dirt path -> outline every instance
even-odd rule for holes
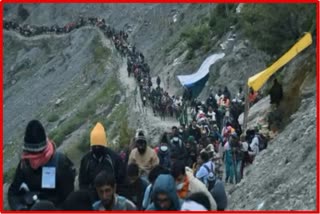
[[[166,118],[165,120],[161,120],[160,117],[154,115],[150,106],[144,107],[140,98],[140,93],[137,85],[135,81],[134,77],[128,77],[126,61],[124,59],[121,68],[120,66],[119,77],[121,82],[126,91],[126,99],[130,105],[128,110],[129,114],[129,121],[136,127],[144,130],[149,138],[152,145],[157,144],[160,137],[163,132],[171,129],[172,126],[178,126],[179,122],[173,118]]]
[[[67,36],[77,31],[87,30],[96,30],[100,32],[102,36],[104,36],[103,35],[102,31],[98,28],[93,26],[85,26],[78,29],[76,29],[68,33],[57,34],[55,33],[47,33],[35,36],[28,37],[24,36],[17,32],[12,30],[7,30],[3,29],[4,32],[8,34],[14,35],[19,39],[22,41],[36,41],[42,39],[48,39],[53,37],[56,38],[62,38]]]
[[[142,102],[140,98],[140,93],[137,85],[133,77],[128,77],[126,60],[124,58],[122,64],[120,67],[119,74],[119,78],[126,92],[125,97],[129,104],[129,110],[128,108],[129,115],[129,119],[130,123],[135,127],[145,130],[146,134],[150,136],[152,135],[151,143],[153,144],[157,142],[157,136],[159,136],[165,131],[169,129],[175,125],[179,125],[178,121],[173,118],[166,118],[166,120],[161,120],[160,117],[154,115],[150,106],[148,106],[145,108],[143,107]],[[23,41],[35,41],[40,39],[51,38],[53,37],[58,38],[68,36],[68,34],[62,34],[58,35],[54,33],[50,33],[31,37],[25,37],[14,31],[6,31],[6,33],[14,35]],[[104,46],[109,46],[112,42],[107,38],[104,35],[98,28],[90,26],[86,26],[69,33],[81,30],[96,30],[100,35],[101,41]],[[153,80],[157,77],[152,77]],[[115,51],[114,54],[118,54]]]

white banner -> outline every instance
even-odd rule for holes
[[[183,86],[191,86],[203,78],[209,73],[209,69],[212,64],[213,64],[218,60],[224,57],[226,55],[223,53],[219,53],[221,54],[214,54],[206,58],[197,72],[189,75],[181,75],[177,76],[180,82]]]

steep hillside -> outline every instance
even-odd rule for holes
[[[240,183],[233,187],[229,187],[230,210],[305,210],[316,209],[315,205],[316,201],[316,152],[316,71],[314,66],[315,60],[315,49],[310,49],[289,64],[283,72],[284,77],[284,107],[282,112],[284,120],[283,122],[285,127],[281,133],[269,143],[268,149],[263,151],[256,159],[253,165],[249,166],[245,173],[245,177]],[[262,116],[264,109],[268,111],[268,102],[261,101],[251,108],[253,114],[250,118],[255,119]],[[258,123],[252,123],[253,126]]]
[[[164,54],[164,47],[173,41],[173,36],[176,39],[182,30],[199,22],[200,18],[207,14],[210,8],[214,7],[214,4],[208,8],[206,5],[200,4],[121,4],[71,4],[33,4],[23,5],[24,8],[29,11],[30,15],[23,21],[17,14],[19,5],[14,4],[7,4],[5,7],[5,18],[9,20],[17,20],[25,24],[45,26],[50,26],[55,24],[62,26],[76,20],[79,16],[96,17],[98,13],[100,18],[105,18],[106,22],[117,30],[127,30],[130,32],[129,37],[129,41],[136,46],[139,51],[143,52],[150,67],[152,75],[155,75],[166,70],[162,65],[167,60]],[[133,127],[138,127],[139,118],[143,117],[143,113],[140,117],[131,119],[130,122]],[[80,46],[82,41],[72,40]],[[155,143],[159,140],[156,136],[152,141]],[[86,65],[87,64],[83,59],[80,65]],[[170,72],[170,76],[174,75],[174,72]],[[179,87],[175,79],[174,81],[177,87]],[[171,94],[177,90],[173,89]],[[134,115],[133,112],[128,115]],[[151,130],[146,132],[155,132]],[[83,41],[87,41],[85,37]],[[156,62],[158,66],[154,66]],[[163,76],[163,84],[165,78]],[[94,68],[89,69],[94,71]]]
[[[81,29],[68,35],[58,36],[51,36],[47,35],[34,38],[22,38],[15,33],[11,32],[5,32],[4,37],[5,58],[4,63],[5,72],[4,79],[4,100],[5,104],[4,108],[5,116],[4,123],[5,162],[5,169],[12,167],[11,163],[14,163],[11,158],[17,158],[12,154],[19,154],[20,147],[16,144],[20,144],[25,125],[31,118],[40,118],[48,128],[48,133],[52,129],[56,130],[52,137],[54,137],[58,144],[62,144],[63,139],[59,134],[64,131],[62,125],[68,123],[82,109],[100,92],[102,88],[108,87],[107,83],[116,73],[113,71],[118,69],[121,61],[113,49],[110,42],[105,40],[101,40],[102,36],[97,29],[87,29]],[[72,133],[78,127],[65,127],[65,129],[69,129],[66,134]],[[73,124],[79,127],[84,121],[79,124]]]

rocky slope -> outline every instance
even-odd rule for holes
[[[119,77],[119,69],[125,62],[116,54],[109,40],[103,39],[101,33],[95,29],[86,27],[66,35],[49,35],[24,38],[12,32],[4,32],[5,56],[4,60],[5,118],[4,124],[5,132],[4,143],[6,144],[4,152],[6,156],[5,171],[12,168],[18,157],[20,150],[19,144],[27,121],[33,118],[38,118],[43,121],[49,132],[53,131],[58,127],[71,120],[78,110],[90,101],[89,97],[96,95],[101,87],[106,85],[106,81],[114,74]],[[5,4],[4,18],[8,20],[16,20],[25,24],[48,26],[56,24],[63,26],[82,15],[105,18],[107,23],[119,30],[128,28],[132,30],[129,39],[137,48],[145,54],[147,62],[153,67],[153,63],[148,61],[151,57],[148,50],[162,53],[161,49],[157,51],[157,47],[163,45],[169,38],[169,25],[176,24],[170,28],[182,28],[183,25],[173,22],[173,16],[192,12],[193,16],[188,16],[182,21],[190,23],[195,22],[195,18],[208,11],[204,5],[179,4],[152,4],[148,5],[134,4],[106,4],[98,5],[78,4],[74,5],[50,4],[30,4],[22,6],[29,11],[30,15],[23,23],[17,15],[18,5],[14,4]],[[160,129],[146,118],[144,113],[129,112],[132,117],[129,121],[133,129],[141,125],[147,129],[147,133],[160,135]],[[150,139],[155,144],[158,140],[157,136]],[[106,49],[100,50],[101,42],[105,45]],[[127,82],[122,76],[119,80]],[[153,74],[159,71],[151,69]],[[172,121],[168,126],[169,127],[176,122]],[[159,32],[159,25],[163,27]],[[31,95],[36,99],[29,99]],[[113,129],[118,125],[112,125]],[[108,60],[104,61],[106,56]],[[116,137],[112,135],[112,139]]]
[[[119,65],[119,57],[113,53],[112,47],[110,42],[106,43],[105,46],[101,46],[101,50],[105,51],[105,56],[100,56],[94,51],[97,45],[102,45],[101,40],[101,33],[94,29],[81,29],[68,35],[60,36],[40,36],[37,38],[21,38],[14,33],[10,32],[5,32],[4,37],[5,52],[4,63],[4,115],[4,133],[5,150],[5,161],[11,162],[10,156],[13,154],[10,150],[19,151],[16,143],[20,141],[22,132],[27,122],[33,118],[38,118],[42,119],[49,130],[60,124],[67,118],[71,116],[87,102],[89,97],[97,93],[102,85],[104,85],[111,75],[111,71],[115,70]],[[50,115],[56,115],[60,117],[55,121],[49,124],[45,122],[50,119]],[[99,57],[103,57],[104,62],[96,63]],[[93,70],[99,70],[100,65],[104,69],[94,73]],[[5,164],[5,168],[10,167],[10,164]],[[74,109],[74,104],[79,107]]]
[[[237,185],[229,189],[230,206],[229,210],[311,210],[316,209],[315,205],[316,201],[316,157],[317,153],[316,144],[316,72],[315,67],[310,65],[315,63],[315,49],[309,48],[308,50],[296,58],[293,62],[288,64],[283,72],[286,78],[283,79],[284,85],[285,106],[283,114],[285,128],[270,142],[267,150],[262,151],[251,166],[249,166],[245,173],[245,178]],[[268,109],[268,100],[262,100],[250,109],[252,114],[248,117],[253,119],[258,118]],[[295,85],[298,80],[301,83]],[[290,114],[289,118],[285,117]]]

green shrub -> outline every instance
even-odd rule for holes
[[[196,50],[200,48],[205,42],[209,40],[211,33],[210,35],[210,30],[208,25],[204,24],[198,27],[194,28],[194,29],[190,35],[189,39],[187,41],[187,45],[188,45],[190,49]]]
[[[237,24],[237,17],[235,13],[237,5],[238,4],[218,4],[211,12],[210,14],[209,25],[214,34],[220,37],[229,30],[230,26]]]
[[[211,34],[209,26],[206,24],[202,24],[202,25],[195,27],[191,27],[181,33],[180,38],[181,39],[185,39],[186,41],[188,52],[187,56],[185,57],[189,60],[193,58],[194,56],[194,52],[197,50],[201,49],[203,45],[208,44],[210,40],[211,36]]]
[[[106,61],[111,55],[111,50],[103,45],[102,41],[101,40],[100,36],[97,35],[93,40],[92,42],[93,46],[93,50],[94,62],[97,63],[101,61]]]
[[[209,40],[205,42],[204,47],[204,52],[209,52],[212,48],[214,44],[213,44],[211,40]]]
[[[84,152],[84,153],[89,151],[90,149],[90,135],[89,130],[85,132],[86,133],[82,135],[80,142],[78,145],[78,149],[82,152]]]
[[[270,55],[276,55],[278,56],[282,54],[288,49],[302,36],[304,32],[312,31],[314,34],[316,17],[316,9],[315,4],[246,4],[242,9],[240,16],[240,26],[246,37],[252,41],[255,46]]]
[[[214,41],[211,40],[214,35],[220,37],[229,30],[229,27],[237,23],[237,18],[235,12],[237,4],[218,4],[215,8],[211,10],[209,16],[201,17],[200,24],[197,26],[190,26],[180,34],[180,40],[186,40],[187,48],[189,52],[186,58],[188,61],[194,57],[194,52],[201,49],[207,52],[211,50],[214,45]]]
[[[88,102],[85,106],[85,108],[84,108],[76,114],[76,117],[81,118],[85,120],[86,119],[90,116],[95,114],[96,108],[96,103],[90,102]]]
[[[233,14],[234,14],[238,5],[239,4],[218,4],[214,10],[215,15],[221,18],[227,18],[231,16]]]
[[[54,141],[57,147],[61,145],[62,141],[64,140],[64,136],[62,132],[61,130],[60,132],[60,127],[59,129],[55,129],[55,130],[50,132],[49,134],[49,138]]]
[[[12,183],[12,181],[13,181],[16,169],[16,167],[13,167],[9,169],[8,168],[7,172],[4,173],[4,177],[3,182],[6,183]]]
[[[87,104],[77,112],[76,112],[74,116],[66,121],[62,124],[55,130],[50,133],[49,136],[56,144],[58,146],[60,146],[67,136],[76,130],[82,125],[88,121],[88,119],[102,121],[100,117],[95,117],[95,113],[100,104],[106,105],[110,104],[114,101],[113,96],[119,89],[119,83],[116,76],[112,76],[107,82],[103,89],[93,98],[87,102]]]
[[[130,144],[130,141],[134,135],[134,130],[128,127],[128,122],[126,117],[125,120],[123,120],[120,126],[119,139],[119,147],[120,149],[124,148]]]
[[[93,64],[96,65],[97,65],[96,71],[100,72],[104,72],[105,67],[108,60],[111,55],[111,50],[103,45],[100,36],[95,36],[92,42],[93,48]]]
[[[69,135],[76,130],[81,127],[81,125],[87,122],[88,117],[94,113],[93,111],[90,111],[94,108],[88,109],[90,108],[86,109],[79,112],[72,118],[68,120],[57,128],[57,129],[50,133],[49,136],[56,144],[58,146],[60,146],[67,136]]]
[[[58,115],[54,113],[53,113],[49,115],[47,119],[48,122],[57,122],[55,121],[59,120],[59,115]]]

